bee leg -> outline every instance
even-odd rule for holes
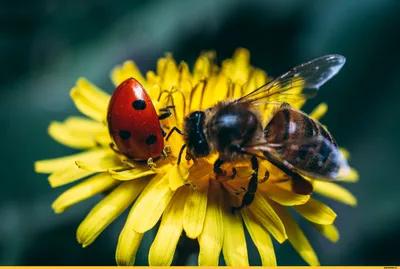
[[[294,173],[294,175],[292,177],[292,184],[293,192],[298,193],[296,194],[308,195],[312,193],[313,191],[313,186],[310,182],[305,179],[300,175],[296,173]]]
[[[183,184],[185,185],[183,186],[190,187],[194,190],[197,189],[197,185],[190,183],[192,182],[187,181]]]
[[[232,169],[232,175],[230,177],[232,181],[236,176],[237,174],[237,170],[234,166]]]
[[[242,193],[248,191],[243,187],[242,186],[240,190],[235,190],[233,191],[235,195],[238,195]]]
[[[269,177],[270,174],[269,171],[266,171],[264,176],[263,179],[259,180],[258,184],[259,183],[263,183],[267,181]]]
[[[242,203],[239,207],[232,207],[232,213],[236,213],[234,212],[241,209],[245,206],[249,205],[253,202],[255,194],[257,190],[258,186],[258,170],[259,166],[257,158],[254,155],[251,159],[252,166],[253,170],[253,173],[249,182],[247,190],[243,198]]]
[[[217,159],[214,163],[214,169],[213,167],[214,172],[214,174],[215,172],[217,179],[219,175],[220,176],[225,175],[225,171],[223,171],[221,167],[225,162],[225,161],[221,159]]]
[[[177,163],[178,166],[180,164],[183,152],[187,145],[185,143],[181,148],[179,152]]]
[[[293,171],[284,165],[274,157],[266,151],[264,154],[268,161],[288,175],[292,180],[292,184],[293,192],[297,193],[298,194],[309,195],[313,190],[313,185],[299,174]],[[288,181],[287,179],[284,179],[279,182],[283,182]]]

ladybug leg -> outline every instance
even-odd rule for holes
[[[161,120],[163,120],[171,116],[172,114],[173,113],[169,110],[172,108],[175,108],[175,106],[167,106],[158,110],[166,113],[163,113],[159,115],[158,114],[158,119]]]
[[[149,168],[157,173],[162,172],[162,168],[156,168],[157,165],[156,164],[152,158],[150,158],[147,160],[147,164]]]
[[[147,163],[150,169],[154,169],[156,166],[156,165],[153,160],[154,159],[150,158],[147,160]]]
[[[114,143],[110,143],[109,145],[110,147],[115,153],[120,154],[122,153],[118,151],[115,146]]]
[[[172,134],[172,133],[176,131],[178,133],[181,135],[185,135],[184,134],[180,129],[175,126],[169,131],[169,132],[167,136],[166,137],[166,141],[168,141],[168,140]]]
[[[162,155],[164,158],[164,159],[167,158],[169,159],[170,163],[172,163],[171,155],[172,149],[170,145],[167,145],[163,148]]]
[[[163,150],[163,153],[164,157],[169,157],[171,152],[172,152],[172,149],[170,145],[166,145]]]

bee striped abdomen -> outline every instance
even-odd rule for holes
[[[325,130],[323,126],[302,112],[287,106],[280,108],[265,128],[265,137],[268,143],[276,146],[276,153],[281,158],[297,168],[301,170],[328,176],[335,173],[339,170],[340,164],[337,145],[330,133]]]

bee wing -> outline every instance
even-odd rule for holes
[[[257,103],[261,104],[279,100],[292,101],[303,101],[315,96],[319,88],[326,82],[336,75],[345,63],[346,60],[344,56],[333,54],[321,56],[310,61],[297,66],[270,82],[251,92],[236,100],[236,102],[242,102]]]
[[[274,159],[278,161],[286,167],[301,174],[315,179],[336,180],[345,175],[351,170],[345,158],[336,146],[323,136],[313,136],[315,137],[293,139],[287,140],[281,143],[264,143],[256,145],[251,145],[244,147],[245,151],[262,151],[266,160]],[[285,159],[282,153],[288,149],[294,151],[293,156]],[[333,169],[326,171],[325,166],[326,164],[335,166],[339,169]],[[307,161],[307,165],[303,164]]]

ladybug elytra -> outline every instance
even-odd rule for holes
[[[141,84],[133,78],[129,78],[121,83],[114,92],[109,103],[107,117],[108,126],[109,132],[113,142],[119,151],[130,159],[137,161],[144,161],[162,156],[164,146],[164,138],[165,133],[162,129],[159,120],[164,119],[171,115],[168,107],[163,110],[167,112],[158,116],[150,97]]]

